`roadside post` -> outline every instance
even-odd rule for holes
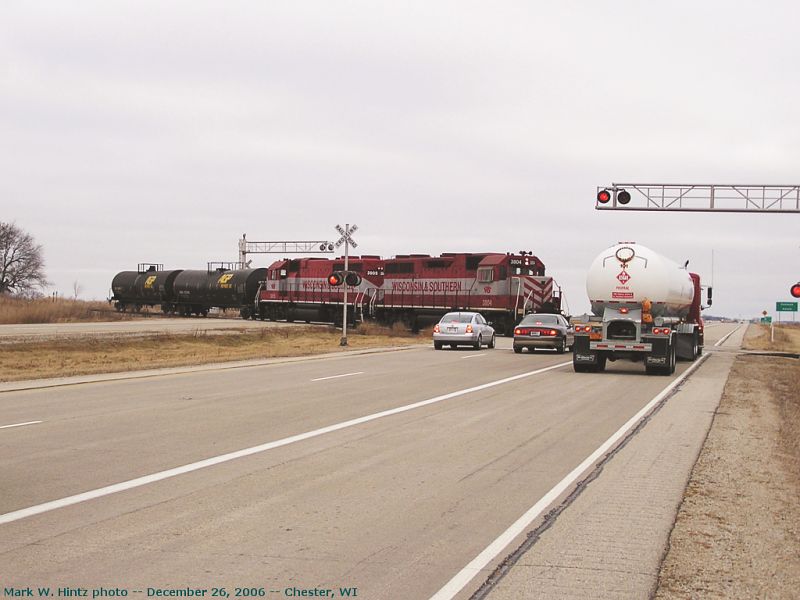
[[[337,248],[344,244],[345,248],[345,255],[344,270],[345,274],[349,273],[349,246],[356,248],[357,244],[351,236],[359,228],[354,224],[351,226],[346,223],[344,229],[338,224],[334,227],[341,236],[334,246]],[[347,281],[344,281],[343,300],[343,311],[342,334],[340,341],[340,346],[347,346],[347,306],[348,286]]]

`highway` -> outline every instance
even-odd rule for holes
[[[640,364],[611,363],[605,374],[573,374],[569,355],[513,353],[505,337],[495,350],[435,351],[430,347],[393,352],[312,359],[293,363],[0,393],[0,577],[3,586],[121,587],[133,597],[147,597],[147,589],[211,588],[264,588],[266,597],[319,596],[324,591],[357,588],[358,598],[430,598],[690,366],[681,362],[674,377],[646,377]],[[468,597],[521,538],[517,534],[500,553],[448,597]],[[739,326],[726,324],[707,328],[706,348]],[[719,357],[711,356],[696,372],[705,370]],[[727,367],[713,376],[724,381]]]

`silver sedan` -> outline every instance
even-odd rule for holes
[[[476,349],[480,349],[483,344],[490,348],[495,348],[495,330],[486,321],[481,314],[474,312],[451,312],[443,316],[439,323],[434,326],[433,335],[434,348],[439,350],[445,345],[450,345],[453,349],[459,345],[469,345]]]

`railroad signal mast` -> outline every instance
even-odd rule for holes
[[[352,285],[357,287],[361,282],[361,278],[357,273],[349,271],[349,246],[356,248],[358,244],[355,241],[351,236],[359,228],[354,223],[352,226],[347,223],[343,229],[338,223],[335,228],[341,236],[334,245],[338,249],[341,245],[345,245],[344,268],[344,272],[334,272],[329,276],[328,281],[332,286],[337,286],[345,283],[343,290],[343,307],[342,330],[342,336],[340,340],[340,346],[347,346],[347,303],[348,287]]]
[[[609,186],[598,186],[595,209],[599,210],[668,211],[677,212],[735,212],[758,213],[800,213],[800,185],[743,185],[613,183]]]
[[[248,241],[244,233],[242,237],[238,242],[239,254],[239,262],[244,269],[249,265],[247,258],[247,254],[295,254],[299,253],[306,254],[332,254],[334,251],[334,244],[326,240],[298,241]]]

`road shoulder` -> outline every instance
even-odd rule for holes
[[[584,489],[499,582],[489,595],[491,599],[542,598],[649,598],[655,589],[660,566],[677,511],[693,466],[701,450],[734,358],[730,355],[714,354],[693,374],[640,431],[604,466],[601,474]]]

